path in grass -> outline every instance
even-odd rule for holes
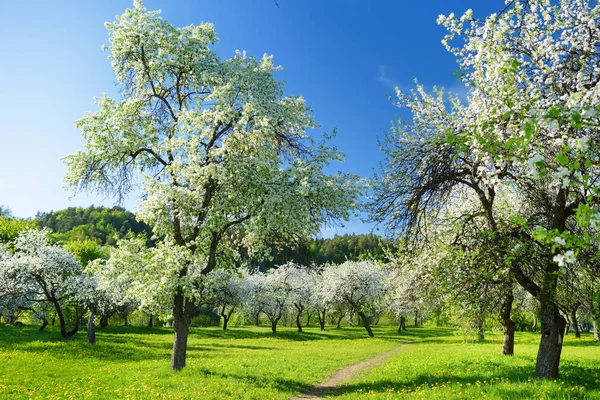
[[[381,364],[397,353],[412,342],[404,342],[398,347],[392,350],[385,352],[342,369],[336,372],[326,381],[317,385],[312,386],[308,388],[300,395],[292,398],[291,400],[311,399],[315,399],[322,395],[329,390],[335,387],[340,383],[354,377],[359,372],[372,368]]]

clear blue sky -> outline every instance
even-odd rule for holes
[[[146,0],[147,9],[162,9],[162,16],[176,26],[213,22],[220,39],[215,48],[220,57],[230,57],[237,48],[254,55],[273,54],[276,63],[285,67],[278,77],[287,82],[286,91],[305,96],[323,132],[338,128],[335,144],[347,155],[346,162],[334,167],[368,177],[383,157],[377,142],[400,112],[388,99],[396,87],[411,89],[415,78],[428,87],[436,85],[455,91],[463,90],[452,73],[457,69],[454,58],[440,44],[445,31],[434,22],[439,14],[462,13],[471,7],[476,16],[483,17],[502,8],[504,0],[361,1],[357,0],[278,0],[279,7],[271,0]],[[80,195],[70,201],[61,181],[66,169],[59,158],[82,147],[82,139],[72,123],[94,109],[93,98],[105,92],[114,93],[114,79],[107,55],[100,47],[108,42],[104,23],[121,14],[133,2],[118,0],[94,1],[68,0],[23,0],[14,2],[2,1],[0,12],[0,205],[7,205],[17,217],[33,217],[37,211],[57,210],[71,206],[113,205],[115,200]],[[352,220],[343,229],[323,231],[324,236],[347,232],[366,233],[373,227]],[[133,211],[137,205],[134,197],[123,204]]]

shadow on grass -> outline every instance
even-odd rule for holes
[[[388,394],[392,391],[408,391],[412,392],[430,388],[440,388],[446,385],[452,385],[458,388],[478,387],[478,391],[492,393],[502,399],[514,399],[531,398],[536,390],[534,385],[539,382],[543,387],[546,383],[558,386],[562,381],[569,386],[584,386],[587,392],[585,398],[597,398],[600,394],[600,384],[597,377],[600,372],[600,368],[586,368],[573,365],[568,365],[561,367],[561,374],[557,384],[550,380],[537,380],[533,378],[535,367],[531,366],[514,366],[502,369],[492,375],[475,372],[465,375],[446,374],[442,375],[433,374],[423,374],[403,379],[383,379],[372,381],[351,383],[334,388],[326,392],[326,397],[337,397],[342,395],[363,393]],[[489,362],[488,366],[480,369],[480,371],[489,371],[495,369],[500,363]],[[575,392],[571,398],[581,398]]]
[[[260,388],[268,387],[283,392],[300,392],[306,388],[306,383],[298,380],[272,377],[273,378],[248,374],[243,375],[222,373],[211,371],[205,368],[200,368],[199,372],[206,376],[213,376],[221,378],[237,380],[241,382],[244,382]]]
[[[344,340],[368,339],[369,337],[363,327],[347,327],[339,328],[329,327],[325,331],[321,331],[316,328],[305,329],[302,333],[289,329],[283,329],[272,335],[269,327],[254,327],[250,329],[244,328],[232,328],[226,331],[214,329],[194,329],[191,334],[197,337],[217,338],[226,339],[276,339],[290,341]],[[391,326],[382,327],[374,325],[373,329],[376,339],[398,342],[421,340],[427,340],[431,338],[453,337],[453,330],[449,328],[416,328],[403,331],[399,333]],[[264,328],[264,331],[258,330]]]
[[[1,348],[8,351],[14,350],[51,357],[72,359],[77,362],[87,359],[93,359],[118,363],[159,360],[170,359],[172,343],[167,337],[158,341],[136,337],[137,334],[147,335],[146,329],[128,329],[130,335],[123,335],[123,328],[113,331],[100,329],[97,333],[97,345],[88,345],[85,331],[80,332],[73,337],[65,340],[55,331],[40,331],[32,327],[0,327],[0,338]],[[190,344],[187,349],[192,357],[195,352],[201,352],[204,356],[218,350],[214,348]],[[68,351],[65,355],[65,347],[68,347]]]

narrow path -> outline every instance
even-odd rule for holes
[[[372,368],[383,363],[406,346],[413,342],[404,342],[398,347],[391,350],[349,366],[336,372],[325,382],[309,387],[301,394],[291,399],[291,400],[312,399],[317,399],[327,391],[335,387],[342,382],[348,380],[353,377],[359,372]]]

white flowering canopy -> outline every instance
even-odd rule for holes
[[[336,304],[343,303],[347,304],[348,308],[352,308],[357,312],[361,312],[367,315],[372,314],[375,310],[379,309],[387,291],[387,275],[384,269],[380,266],[374,263],[367,261],[347,261],[338,265],[329,265],[324,269],[322,274],[323,278],[320,290],[325,301],[329,304]]]
[[[597,180],[600,139],[597,133],[600,123],[598,116],[600,104],[600,5],[586,0],[563,0],[559,2],[536,0],[508,2],[505,11],[477,21],[469,10],[460,18],[453,15],[439,17],[438,21],[450,31],[443,42],[457,57],[466,83],[472,88],[468,109],[464,114],[462,139],[485,166],[482,171],[492,183],[508,177],[517,181],[522,188],[534,185],[548,197],[564,203],[567,216],[577,215],[577,223],[597,234],[600,223],[600,211],[597,206],[598,192]],[[535,233],[536,239],[561,249],[554,259],[561,267],[573,262],[582,243],[560,226],[545,226],[541,223]],[[499,165],[510,165],[511,172],[505,175]]]
[[[348,217],[360,192],[356,177],[342,174],[327,175],[323,170],[332,160],[341,161],[342,157],[336,149],[316,143],[305,131],[316,126],[302,96],[284,95],[283,84],[274,77],[279,69],[268,55],[258,59],[239,51],[230,59],[220,59],[211,47],[218,41],[213,25],[208,23],[177,28],[160,18],[158,11],[148,11],[136,0],[133,8],[128,10],[114,22],[106,24],[110,42],[107,47],[121,95],[117,100],[104,95],[97,99],[99,109],[76,122],[85,140],[85,148],[64,158],[68,168],[66,183],[75,190],[93,190],[121,198],[129,193],[136,182],[140,183],[142,195],[136,216],[151,226],[160,243],[145,266],[151,270],[137,276],[138,286],[142,292],[166,290],[166,297],[181,291],[192,298],[187,275],[194,269],[205,275],[218,266],[231,265],[241,245],[253,252],[262,252],[264,244],[274,237],[306,236],[317,234],[324,223]]]

